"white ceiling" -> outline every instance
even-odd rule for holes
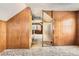
[[[30,4],[25,4],[27,5],[34,9],[39,9],[48,10],[61,11],[68,11],[79,10],[79,3],[30,3],[32,4],[28,3]]]
[[[47,10],[60,11],[75,11],[79,10],[79,3],[35,3],[37,4],[31,3],[33,4],[25,4],[31,7],[32,11],[33,14],[37,16],[42,16],[42,10]]]
[[[26,8],[26,5],[24,4],[20,4],[22,3],[18,4],[20,3],[0,3],[0,20],[1,20],[7,21],[8,20],[15,15],[21,11],[25,8]]]
[[[15,15],[21,11],[28,6],[29,7],[32,9],[32,13],[36,16],[41,16],[42,14],[42,10],[47,10],[60,11],[74,11],[79,10],[79,4],[77,3],[78,4],[74,3],[76,4],[71,3],[73,4],[69,3],[60,3],[62,4],[58,3],[28,3],[30,4],[24,3],[0,3],[0,20],[8,21],[6,20],[8,20]]]

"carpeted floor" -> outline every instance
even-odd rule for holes
[[[1,56],[79,56],[79,46],[55,46],[51,47],[35,47],[37,48],[34,47],[30,49],[7,49],[0,53]]]

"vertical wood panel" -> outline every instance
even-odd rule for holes
[[[30,37],[31,39],[31,32],[30,34],[31,30],[30,31],[31,27],[30,29],[31,25],[32,18],[31,15],[32,17],[30,8],[27,8],[25,9],[15,16],[10,19],[7,24],[8,28],[7,26],[7,34],[8,32],[7,39],[7,48],[29,48],[29,44],[32,44],[28,42],[30,41],[28,40],[30,40],[29,37]],[[30,36],[29,36],[29,35],[30,35]]]
[[[54,10],[53,15],[55,21],[54,28],[55,26],[54,33],[54,45],[70,45],[74,44],[75,39],[76,27],[76,22],[75,24],[76,20],[76,16],[75,12],[68,12],[64,11],[66,12],[62,11],[55,11]]]
[[[0,51],[2,51],[6,49],[6,22],[0,21]]]
[[[28,9],[25,9],[25,14],[24,14],[24,17],[22,17],[23,16],[23,14],[20,15],[21,17],[20,17],[21,21],[20,21],[20,26],[21,26],[21,36],[20,36],[20,40],[21,40],[21,48],[28,48],[30,43],[31,44],[29,41],[30,41],[31,35],[32,33],[30,33],[33,30],[30,28],[31,27],[31,25],[32,24],[31,21],[32,21],[32,18],[30,13],[31,13],[30,9],[28,8]],[[26,42],[28,42],[26,43]],[[27,12],[26,12],[27,11]],[[26,20],[27,19],[27,20]],[[30,23],[31,23],[31,24]],[[30,29],[31,29],[31,30]],[[32,40],[32,39],[31,40]],[[27,45],[27,46],[26,45]]]
[[[79,11],[77,11],[76,14],[77,17],[76,20],[77,18],[76,23],[76,38],[75,42],[78,46],[79,44]]]

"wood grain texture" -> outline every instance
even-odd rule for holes
[[[6,49],[6,22],[2,21],[0,21],[0,52]]]
[[[78,46],[79,44],[79,11],[76,11],[76,18],[77,16],[76,21],[76,38],[75,42]]]
[[[28,41],[32,41],[30,40],[31,38],[31,30],[32,32],[31,27],[31,23],[32,19],[31,10],[30,8],[27,8],[25,9],[10,19],[7,23],[7,48],[29,48],[29,47],[31,44],[32,43]],[[29,35],[30,35],[30,36],[29,37]]]
[[[54,33],[54,45],[73,45],[75,40],[76,30],[76,13],[74,12],[58,11],[54,11],[53,13],[53,17],[55,21],[54,28],[55,26]]]

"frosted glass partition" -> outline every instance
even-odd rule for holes
[[[51,43],[53,35],[52,37],[53,30],[52,29],[53,26],[51,25],[53,25],[52,18],[50,15],[45,12],[43,12],[43,46],[51,46],[52,44]]]

